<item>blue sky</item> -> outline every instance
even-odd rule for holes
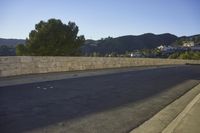
[[[28,35],[30,31],[34,29],[35,24],[42,20],[47,20],[51,18],[61,19],[63,23],[68,23],[68,21],[72,21],[76,23],[79,27],[79,34],[83,34],[88,39],[98,39],[110,36],[114,37],[126,35],[138,35],[146,33],[156,33],[154,34],[170,33],[174,34],[178,36],[200,34],[200,0],[0,0],[0,38],[18,38],[25,39]]]

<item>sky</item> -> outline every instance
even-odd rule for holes
[[[78,25],[79,29],[79,35],[84,35],[86,39],[98,39],[108,37],[108,36],[115,37],[126,35],[138,35],[146,33],[162,34],[163,33],[170,33],[174,34],[178,36],[188,36],[196,34],[200,34],[200,0],[0,0],[0,38],[14,38],[23,39],[27,38],[31,30],[34,30],[35,26],[38,22],[42,20],[46,21],[51,18],[54,18],[62,20],[62,22],[66,24],[70,21],[74,22]]]

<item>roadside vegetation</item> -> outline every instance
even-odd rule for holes
[[[187,59],[200,60],[200,51],[187,51],[183,52],[176,52],[170,55],[169,58],[172,59]]]

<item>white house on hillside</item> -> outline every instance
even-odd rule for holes
[[[194,46],[194,42],[192,41],[188,42],[183,43],[183,47],[193,47]]]
[[[175,48],[171,46],[161,45],[157,47],[159,50],[164,51],[168,51],[176,49]]]

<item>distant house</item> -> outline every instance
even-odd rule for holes
[[[171,51],[177,49],[175,47],[163,45],[161,45],[157,47],[159,50],[164,51]]]
[[[131,57],[140,58],[145,56],[141,53],[139,52],[133,52],[135,53],[131,53],[130,56]]]
[[[190,42],[185,42],[183,43],[183,47],[193,47],[194,46],[194,42],[192,41],[188,41]]]

